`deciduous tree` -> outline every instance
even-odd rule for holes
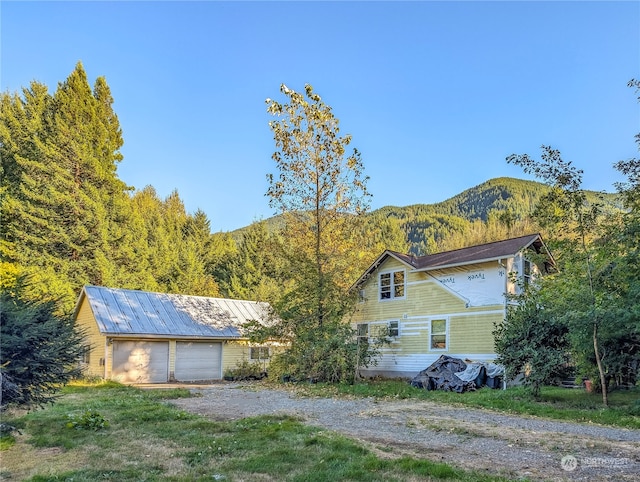
[[[355,148],[348,152],[352,136],[340,134],[339,123],[332,110],[307,83],[304,93],[299,93],[282,84],[280,91],[287,98],[284,103],[267,98],[267,112],[276,118],[269,123],[276,146],[273,156],[278,174],[268,174],[269,187],[267,193],[271,206],[281,213],[285,221],[283,235],[286,239],[285,254],[289,277],[293,282],[293,288],[275,304],[281,321],[277,327],[279,336],[291,339],[291,346],[284,356],[294,356],[297,375],[318,369],[318,365],[305,363],[304,356],[331,356],[325,349],[336,344],[343,346],[352,334],[350,329],[343,329],[341,323],[355,300],[347,291],[361,267],[357,266],[358,254],[363,248],[361,215],[367,211],[370,194],[366,186],[367,180],[360,154]],[[346,379],[346,373],[354,374],[356,359],[345,359],[351,370],[340,370],[340,379]],[[325,371],[305,374],[310,377],[335,381],[334,376]],[[319,343],[312,348],[306,343],[315,339]]]

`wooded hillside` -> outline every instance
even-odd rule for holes
[[[1,93],[0,102],[1,211],[0,256],[3,289],[10,289],[21,281],[29,298],[41,300],[60,300],[64,311],[71,310],[83,284],[200,295],[271,300],[283,295],[293,278],[279,258],[288,243],[279,232],[282,225],[278,216],[230,233],[211,233],[210,222],[204,212],[187,213],[178,191],[161,200],[151,185],[137,191],[118,178],[117,165],[124,160],[119,150],[124,141],[108,84],[101,76],[91,88],[82,65],[78,65],[52,95],[46,86],[34,81],[20,93]],[[352,273],[362,272],[385,248],[420,255],[538,231],[530,216],[538,200],[548,187],[539,183],[507,178],[493,179],[440,203],[398,207],[388,206],[366,214],[364,226],[366,242],[353,255]],[[605,203],[616,206],[616,195],[604,195]]]

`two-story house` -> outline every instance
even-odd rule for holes
[[[357,328],[359,337],[364,340],[386,330],[391,343],[383,348],[378,364],[361,371],[363,376],[411,377],[431,364],[443,354],[463,359],[488,362],[496,358],[493,335],[494,325],[505,319],[509,293],[517,293],[526,283],[553,267],[553,260],[539,233],[476,246],[418,257],[386,250],[353,285],[360,292],[360,301],[351,321]]]

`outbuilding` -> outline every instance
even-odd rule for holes
[[[209,381],[222,379],[225,370],[233,369],[244,361],[261,364],[265,370],[274,347],[267,345],[251,345],[242,328],[251,320],[264,324],[269,322],[271,315],[269,303],[152,292],[85,285],[78,299],[74,313],[74,322],[85,335],[86,351],[82,361],[86,375],[128,383],[155,383]]]

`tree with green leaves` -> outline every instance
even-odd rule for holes
[[[0,138],[2,170],[2,217],[6,227],[2,231],[1,255],[3,263],[17,276],[28,276],[32,299],[64,299],[61,305],[70,310],[81,286],[85,284],[115,284],[131,277],[131,272],[120,271],[118,264],[136,268],[132,260],[137,253],[132,247],[139,237],[129,229],[130,211],[129,188],[117,176],[117,164],[123,159],[119,150],[123,143],[120,126],[112,107],[113,100],[105,80],[99,77],[92,92],[82,65],[78,65],[65,81],[59,84],[55,93],[51,96],[44,85],[34,82],[19,95],[1,94]]]
[[[520,374],[524,374],[524,383],[530,387],[534,396],[538,397],[542,386],[549,383],[562,372],[570,360],[568,325],[544,307],[539,298],[539,291],[538,287],[528,286],[521,294],[511,296],[505,320],[497,324],[493,333],[495,340],[495,349],[498,356],[498,362],[505,366],[507,379],[513,380]]]
[[[266,100],[268,113],[276,118],[269,123],[277,149],[272,156],[278,175],[269,174],[267,195],[271,206],[283,216],[285,226],[283,230],[286,277],[292,281],[294,287],[275,303],[280,321],[276,327],[278,336],[291,340],[291,345],[284,356],[288,357],[288,365],[295,368],[296,375],[335,381],[335,377],[328,372],[318,373],[318,365],[305,363],[312,352],[318,355],[323,352],[326,359],[330,354],[307,345],[308,340],[333,340],[340,345],[347,342],[346,336],[352,336],[351,330],[340,329],[344,318],[353,306],[355,297],[347,291],[361,267],[353,262],[364,246],[362,216],[368,209],[369,192],[360,153],[355,149],[348,151],[352,136],[340,134],[339,123],[332,110],[307,83],[304,93],[297,92],[282,84],[280,90],[287,100],[283,103],[270,99]],[[356,360],[352,358],[344,363],[350,363],[351,370],[340,371],[340,379],[345,379],[347,372],[354,373]],[[333,346],[333,342],[326,342],[323,347]]]
[[[563,160],[559,151],[544,145],[540,162],[526,155],[513,155],[507,158],[507,162],[520,166],[527,173],[542,179],[550,186],[550,191],[541,198],[534,214],[551,235],[555,243],[555,250],[564,261],[564,268],[553,287],[556,291],[555,304],[566,302],[569,307],[569,311],[555,310],[550,306],[545,307],[567,320],[574,340],[584,341],[586,333],[590,341],[592,354],[597,366],[604,406],[608,404],[607,376],[603,361],[602,344],[601,338],[611,329],[608,311],[611,307],[609,303],[610,295],[607,291],[605,283],[600,282],[596,271],[594,245],[602,218],[602,212],[599,205],[588,203],[585,193],[581,186],[583,173],[569,162]],[[581,351],[585,351],[584,343],[579,343]]]
[[[60,310],[55,307],[53,302],[38,302],[22,299],[18,293],[21,289],[19,281],[13,290],[3,290],[0,294],[0,303],[2,307],[0,314],[0,383],[2,387],[1,409],[12,404],[29,407],[40,406],[54,401],[56,392],[67,382],[81,375],[80,359],[85,350],[82,334],[75,329],[72,320],[54,314]]]

